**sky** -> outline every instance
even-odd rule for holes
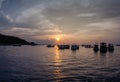
[[[120,42],[120,35],[119,37],[120,31],[120,0],[0,0],[0,33],[4,34],[17,36],[25,39],[30,41],[43,42],[48,42],[52,40],[52,39],[59,38],[61,42],[70,43],[82,43],[99,42],[103,41],[108,42]]]

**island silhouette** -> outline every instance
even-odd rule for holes
[[[26,45],[37,45],[37,44],[33,42],[29,42],[25,40],[15,36],[6,35],[0,34],[0,45],[11,45],[15,46]]]

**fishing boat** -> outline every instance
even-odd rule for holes
[[[71,47],[68,45],[58,45],[58,49],[69,49]]]
[[[49,44],[47,46],[48,48],[53,47],[55,47],[55,45]]]
[[[79,45],[71,45],[71,50],[78,50],[79,49]]]
[[[106,53],[107,51],[107,47],[106,43],[102,42],[101,44],[100,42],[100,52],[102,53]]]
[[[114,45],[112,44],[108,44],[108,51],[110,52],[114,51]]]
[[[97,52],[99,51],[99,47],[98,44],[95,44],[93,48],[94,51]]]

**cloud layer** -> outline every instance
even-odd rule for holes
[[[30,39],[39,39],[35,37],[39,37],[41,40],[44,36],[44,38],[49,38],[56,35],[63,35],[68,38],[74,37],[78,38],[76,40],[80,39],[84,41],[85,39],[89,40],[98,41],[103,40],[108,41],[114,41],[119,42],[120,40],[119,36],[120,30],[119,32],[120,26],[119,28],[120,20],[120,9],[119,11],[120,5],[120,1],[116,0],[58,0],[31,0],[1,0],[0,3],[0,32],[5,33],[16,35],[23,37],[33,37]]]

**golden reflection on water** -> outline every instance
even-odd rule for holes
[[[57,46],[55,48],[55,65],[57,66],[61,64],[60,54]]]
[[[62,69],[61,65],[62,67],[62,62],[61,58],[60,54],[61,55],[57,46],[55,48],[55,55],[54,60],[55,58],[55,65],[54,63],[55,67],[54,74],[55,74],[55,78],[60,79],[60,78],[64,78],[66,76],[62,73]],[[55,81],[57,82],[61,81],[59,80]]]

